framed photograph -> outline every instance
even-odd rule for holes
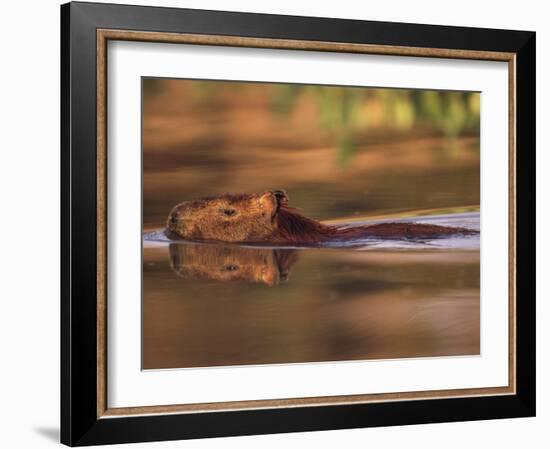
[[[71,446],[535,416],[535,33],[531,32],[71,2],[61,7],[62,159],[61,440]]]

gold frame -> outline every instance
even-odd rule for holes
[[[516,223],[516,187],[515,170],[516,152],[515,127],[516,79],[515,75],[516,53],[361,44],[237,37],[230,36],[150,32],[109,29],[97,29],[97,39],[97,343],[97,418],[112,418],[126,416],[205,412],[310,406],[318,406],[428,399],[512,395],[516,394],[516,297],[515,293],[516,277],[515,233]],[[107,44],[109,40],[153,42],[297,50],[444,58],[500,61],[508,63],[509,79],[509,384],[504,387],[497,387],[352,395],[224,402],[111,408],[107,408],[107,306],[106,290],[107,272],[106,200],[107,190],[106,163],[107,155]]]

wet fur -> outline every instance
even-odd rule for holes
[[[477,232],[464,228],[450,227],[428,224],[405,222],[390,222],[368,225],[346,225],[342,226],[334,225],[326,225],[303,216],[293,209],[282,207],[278,215],[278,226],[273,236],[275,241],[302,243],[312,243],[333,240],[350,240],[368,237],[376,237],[389,239],[418,238],[428,238],[441,237],[454,234],[476,234]]]
[[[369,225],[327,225],[304,216],[295,209],[288,206],[288,197],[284,191],[276,190],[255,194],[241,194],[237,195],[227,194],[218,197],[192,201],[180,204],[173,209],[167,223],[167,234],[171,237],[175,237],[191,240],[212,240],[216,241],[282,244],[286,243],[303,244],[314,244],[334,240],[351,240],[370,237],[389,239],[435,238],[456,234],[475,234],[479,232],[463,228],[408,222],[388,222]],[[235,207],[238,212],[236,218],[224,219],[217,216],[215,212],[221,206]],[[184,221],[192,223],[186,227],[185,232],[180,231],[180,224],[173,225],[173,215],[177,216],[184,215]]]

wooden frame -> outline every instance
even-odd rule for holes
[[[535,410],[534,279],[534,94],[535,34],[526,32],[461,28],[174,9],[72,3],[62,6],[62,327],[62,443],[77,445],[328,429],[533,415]],[[126,40],[232,46],[506,61],[509,65],[510,80],[509,129],[510,216],[509,387],[325,397],[206,404],[158,406],[107,409],[106,366],[106,206],[107,196],[106,173],[106,49],[108,40]]]

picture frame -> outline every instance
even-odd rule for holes
[[[61,443],[73,446],[338,429],[535,416],[535,380],[535,36],[534,32],[257,14],[72,2],[61,6],[61,407]],[[281,399],[261,401],[235,401],[231,403],[163,405],[121,408],[108,408],[107,343],[107,206],[109,195],[107,176],[107,43],[114,41],[151,42],[173,44],[357,54],[506,62],[509,74],[508,141],[509,220],[508,225],[509,279],[488,279],[492,282],[508,282],[509,381],[508,386],[429,391]]]

